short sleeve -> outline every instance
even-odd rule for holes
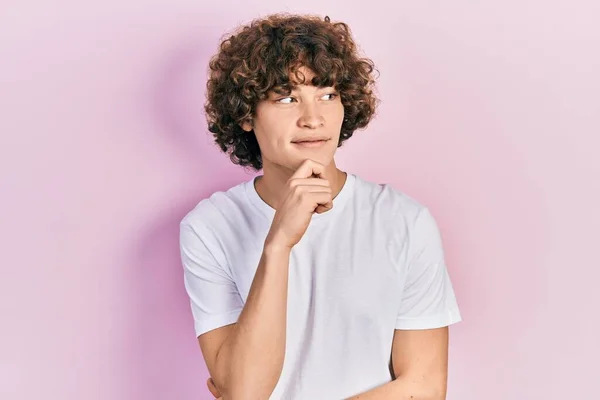
[[[191,308],[196,336],[200,335],[214,329],[237,322],[243,307],[243,303],[234,281],[224,268],[218,263],[206,242],[190,225],[183,222],[180,225],[180,250],[184,273],[184,282],[186,291],[190,299]]]
[[[424,207],[420,211],[412,227],[408,232],[408,258],[407,275],[405,281],[400,308],[396,323],[396,329],[409,330],[430,329],[444,327],[458,322],[462,320],[455,295],[446,266],[441,237],[436,221],[428,209]]]

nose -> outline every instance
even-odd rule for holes
[[[303,104],[302,112],[300,117],[298,120],[298,126],[304,128],[315,129],[323,126],[325,122],[324,118],[317,104],[312,102],[308,102]]]

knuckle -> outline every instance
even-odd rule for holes
[[[301,186],[296,184],[291,189],[293,194],[298,195],[303,193],[302,187]]]
[[[302,192],[298,194],[298,201],[300,204],[304,204],[308,202],[308,197],[309,199],[308,193],[304,192]]]

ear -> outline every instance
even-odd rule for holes
[[[247,132],[248,132],[252,131],[253,127],[252,120],[248,119],[247,119],[240,125],[243,130]]]

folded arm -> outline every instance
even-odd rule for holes
[[[419,330],[395,330],[392,351],[392,365],[395,378],[393,381],[353,397],[347,400],[373,400],[382,399],[415,400],[444,400],[446,396],[448,360],[448,327]]]

